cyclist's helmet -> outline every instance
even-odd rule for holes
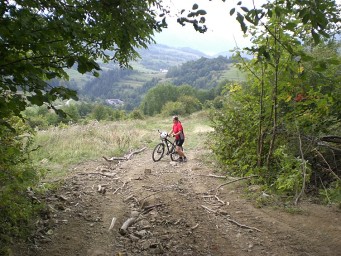
[[[168,136],[167,132],[161,132],[160,136],[163,140],[164,139]]]

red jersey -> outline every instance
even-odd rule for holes
[[[181,133],[177,135],[176,135],[175,139],[178,140],[184,140],[185,136],[184,133],[183,128],[180,121],[173,124],[173,132],[174,134],[179,132],[180,130],[181,132]]]

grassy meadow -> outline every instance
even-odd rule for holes
[[[220,81],[227,79],[227,80],[232,81],[246,81],[246,74],[241,71],[233,64],[229,64],[229,69],[225,71],[221,77],[220,76]]]
[[[68,126],[52,127],[47,130],[38,131],[35,137],[34,147],[38,149],[32,152],[32,157],[34,162],[47,170],[47,179],[52,178],[60,178],[68,174],[74,165],[88,161],[102,160],[102,156],[110,157],[115,156],[122,156],[131,151],[145,147],[152,149],[159,141],[159,135],[157,130],[170,132],[172,125],[172,117],[159,117],[149,117],[143,120],[133,120],[106,122],[100,122],[94,121],[86,125],[76,124]],[[185,148],[188,150],[206,146],[204,142],[207,133],[211,131],[207,114],[206,112],[202,111],[193,114],[187,117],[179,117],[183,124],[186,136]]]

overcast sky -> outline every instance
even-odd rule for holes
[[[231,8],[236,7],[239,0],[226,0],[225,3],[221,0],[163,0],[167,2],[173,11],[173,17],[168,18],[168,28],[161,33],[155,35],[154,39],[160,44],[164,44],[175,47],[189,47],[203,52],[209,55],[214,55],[218,53],[229,51],[237,46],[241,48],[250,45],[250,38],[243,35],[239,23],[235,20],[235,16],[231,17],[229,13]],[[206,24],[208,28],[207,32],[203,34],[196,32],[191,24],[187,24],[184,28],[176,22],[175,9],[178,12],[183,9],[190,10],[195,2],[199,5],[199,9],[203,9],[207,11],[206,20]],[[252,2],[255,2],[256,7],[260,7],[262,4],[268,2],[265,0],[242,0],[242,6],[252,7]],[[336,3],[340,4],[341,0],[336,0]]]
[[[183,9],[190,10],[195,2],[199,5],[199,9],[203,9],[207,11],[206,20],[207,32],[203,34],[195,31],[191,24],[187,24],[183,27],[176,22],[176,16],[174,15],[170,18],[168,18],[168,28],[161,33],[155,35],[155,39],[157,43],[164,44],[176,47],[189,47],[203,52],[209,55],[213,55],[222,52],[228,51],[236,47],[244,47],[250,44],[250,39],[244,37],[239,24],[232,15],[232,18],[229,13],[231,8],[235,7],[240,0],[226,0],[225,4],[222,0],[167,0],[172,10],[180,11]],[[263,0],[256,0],[257,4],[260,4],[266,2]],[[243,6],[245,6],[244,2],[252,3],[252,0],[243,0]]]

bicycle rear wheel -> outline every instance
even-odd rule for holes
[[[163,143],[159,143],[154,149],[152,154],[152,158],[154,162],[160,161],[164,154],[165,150],[165,145]]]
[[[174,145],[171,150],[171,152],[170,157],[172,161],[178,161],[179,157],[179,154],[176,152],[175,147]]]

